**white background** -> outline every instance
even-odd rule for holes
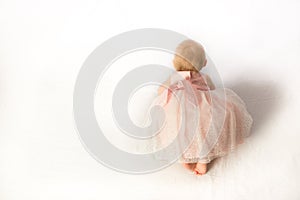
[[[300,54],[300,2],[296,0],[237,0],[219,1],[215,0],[199,1],[140,1],[136,0],[76,1],[0,0],[0,198],[4,200],[29,199],[168,199],[196,198],[201,199],[284,199],[295,200],[300,199],[298,189],[300,185],[300,150],[299,146],[300,132],[299,118]],[[74,127],[72,111],[72,95],[77,73],[87,56],[102,42],[119,33],[133,29],[150,27],[174,30],[202,43],[217,67],[227,87],[234,89],[246,102],[255,122],[252,136],[238,151],[214,162],[208,174],[202,177],[197,177],[186,172],[178,163],[157,173],[139,176],[118,173],[103,166],[91,157],[81,144]]]

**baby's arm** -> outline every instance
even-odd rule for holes
[[[207,82],[207,84],[211,90],[214,90],[215,88],[215,86],[210,77],[206,74],[204,74],[205,78]]]
[[[160,95],[166,88],[164,87],[168,87],[170,84],[170,79],[166,80],[158,89],[158,95]]]

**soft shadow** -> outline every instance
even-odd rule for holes
[[[231,83],[225,84],[225,87],[231,89],[240,96],[242,100],[246,103],[247,109],[253,118],[253,125],[251,131],[251,135],[255,134],[261,130],[261,129],[271,117],[278,109],[280,105],[279,103],[280,96],[282,96],[278,87],[274,82],[247,82],[243,81],[245,82]]]
[[[269,81],[268,83],[267,81],[253,82],[242,81],[239,82],[224,83],[225,88],[228,88],[234,91],[246,104],[247,109],[251,115],[253,119],[253,125],[251,129],[250,137],[259,133],[271,118],[280,109],[280,105],[283,95],[279,87],[276,83]],[[213,177],[215,169],[225,167],[223,166],[227,164],[220,159],[216,159],[211,162],[208,166],[210,172],[209,175]]]

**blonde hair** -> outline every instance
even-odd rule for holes
[[[206,60],[205,51],[202,45],[192,40],[185,40],[178,45],[176,49],[176,54],[174,57],[173,62],[174,66],[177,71],[199,71],[205,66],[206,62]]]

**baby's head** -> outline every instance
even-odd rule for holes
[[[176,49],[176,54],[173,60],[173,62],[174,66],[177,71],[199,71],[205,66],[207,62],[204,49],[200,44],[192,40],[185,40],[178,45]]]

